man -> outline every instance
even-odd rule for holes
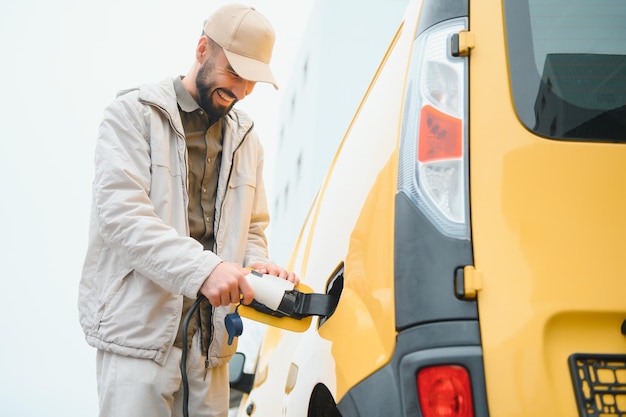
[[[182,354],[188,351],[189,412],[193,416],[228,416],[228,361],[236,350],[236,342],[228,346],[224,318],[236,302],[250,303],[255,295],[246,280],[249,267],[299,283],[296,275],[268,261],[267,241],[264,233],[269,221],[263,178],[263,150],[248,115],[232,107],[252,91],[256,82],[267,82],[277,86],[269,66],[275,34],[269,22],[253,8],[237,5],[220,8],[207,20],[196,48],[194,64],[186,76],[121,92],[115,101],[106,109],[97,140],[89,241],[79,292],[80,321],[89,344],[97,348],[97,378],[101,416],[180,416],[183,399],[180,365]],[[206,297],[190,321],[187,334],[183,335],[182,320],[200,294]],[[184,336],[189,336],[187,345],[183,345]]]

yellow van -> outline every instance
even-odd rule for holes
[[[262,345],[253,387],[239,410],[241,416],[276,417],[369,416],[480,417],[626,416],[626,88],[626,0],[416,0],[411,2],[340,146],[293,249],[290,265],[315,292],[332,294],[339,302],[327,316],[315,317],[302,333],[269,328]]]

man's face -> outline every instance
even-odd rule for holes
[[[199,104],[207,113],[212,120],[216,120],[221,117],[227,114],[237,101],[241,100],[253,90],[255,83],[242,79],[233,69],[230,65],[222,49],[221,48],[212,52],[199,69],[196,80],[196,86],[199,97]]]

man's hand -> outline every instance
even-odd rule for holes
[[[245,305],[250,304],[254,298],[254,291],[245,277],[250,273],[248,269],[243,268],[234,263],[226,262],[220,262],[215,268],[201,286],[200,293],[206,297],[212,306],[227,306],[231,304],[236,304],[240,302]],[[298,276],[273,263],[254,263],[248,267],[261,273],[276,276],[287,280],[298,286],[299,280]]]
[[[290,272],[274,263],[255,263],[249,266],[249,267],[261,273],[276,276],[288,280],[298,286],[299,278],[294,272]]]
[[[233,303],[240,303],[240,299],[243,304],[250,304],[254,298],[254,291],[247,281],[246,277],[249,272],[249,270],[243,268],[236,264],[228,262],[220,262],[214,269],[202,285],[199,292],[206,297],[212,306],[227,306]]]

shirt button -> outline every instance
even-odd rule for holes
[[[210,218],[208,215],[206,218],[207,223],[208,222],[210,222]]]
[[[211,163],[211,158],[207,158],[207,163],[211,164],[209,163]]]
[[[202,191],[203,193],[207,193],[207,189],[205,188],[203,188]]]

